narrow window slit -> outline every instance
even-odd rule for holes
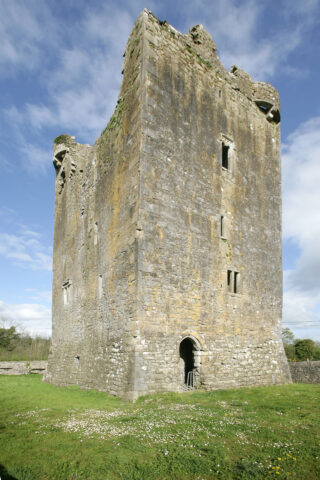
[[[229,146],[224,143],[222,143],[222,167],[226,169],[229,169]]]
[[[67,280],[62,286],[63,292],[63,299],[64,305],[68,305],[70,303],[71,297],[71,287],[72,283],[71,280]]]
[[[225,220],[224,216],[221,215],[220,218],[220,236],[224,238],[225,236]]]
[[[103,278],[101,274],[100,273],[98,280],[98,294],[99,298],[102,298],[103,290]]]
[[[95,222],[94,227],[94,245],[97,245],[98,241],[98,222]]]
[[[233,293],[238,293],[239,287],[239,272],[234,272],[234,286]]]
[[[227,282],[228,290],[231,291],[232,279],[232,272],[233,271],[229,270],[227,272]]]
[[[240,292],[240,273],[235,271],[229,270],[227,270],[227,291],[230,293],[236,294]]]

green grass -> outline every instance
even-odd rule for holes
[[[41,382],[41,376],[32,375],[16,377],[3,375],[0,379],[0,438],[0,479],[34,480],[57,479],[61,480],[156,479],[263,479],[270,478],[308,480],[320,478],[319,457],[319,408],[320,385],[294,385],[265,387],[224,391],[153,395],[141,398],[134,404],[126,403],[121,400],[93,390],[83,391],[73,388],[59,388]]]

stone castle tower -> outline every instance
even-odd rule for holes
[[[228,73],[218,59],[214,42],[202,26],[195,26],[184,36],[166,22],[160,22],[149,10],[144,10],[136,21],[124,54],[123,80],[116,109],[107,126],[93,146],[77,144],[72,136],[62,135],[54,142],[54,163],[56,170],[53,297],[53,338],[46,380],[58,385],[77,385],[101,390],[133,400],[146,393],[165,391],[180,391],[192,384],[209,389],[290,382],[290,376],[281,340],[282,279],[281,256],[281,196],[279,98],[277,91],[270,84],[252,81],[249,75],[234,66]]]

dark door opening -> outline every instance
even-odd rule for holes
[[[184,382],[186,385],[188,378],[188,373],[193,371],[194,369],[194,356],[193,351],[194,347],[193,343],[189,338],[185,338],[180,344],[180,356],[184,361]]]

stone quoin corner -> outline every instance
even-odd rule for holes
[[[135,23],[124,54],[123,79],[116,108],[107,126],[93,146],[77,144],[73,136],[61,135],[54,142],[54,164],[56,171],[53,279],[53,334],[46,381],[59,385],[78,385],[83,388],[95,388],[131,400],[148,393],[183,390],[193,386],[208,390],[244,386],[289,383],[291,378],[281,339],[282,286],[281,233],[280,106],[278,93],[270,84],[253,81],[247,73],[234,66],[228,72],[219,61],[216,46],[204,28],[199,24],[183,35],[166,22],[159,21],[149,10],[144,10]]]

